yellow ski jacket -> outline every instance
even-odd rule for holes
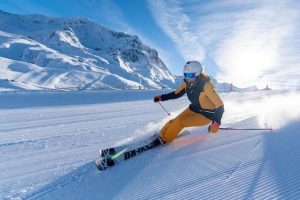
[[[185,81],[174,91],[170,93],[162,95],[161,96],[162,101],[179,98],[186,93],[191,103],[189,106],[189,109],[194,112],[203,114],[204,116],[213,121],[215,121],[221,124],[221,119],[224,111],[224,107],[223,102],[215,90],[213,85],[210,80],[208,76],[204,74],[199,75],[194,82],[189,82]]]

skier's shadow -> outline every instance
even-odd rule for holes
[[[98,171],[93,161],[87,163],[54,181],[48,184],[36,191],[28,195],[23,199],[114,199],[118,197],[123,189],[131,183],[140,173],[155,158],[155,154],[148,152],[144,152],[143,154],[129,160],[111,168],[104,171]]]

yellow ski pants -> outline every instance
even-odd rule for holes
[[[161,139],[165,142],[168,143],[175,139],[182,129],[186,127],[201,126],[208,125],[212,121],[199,113],[196,113],[187,108],[175,118],[166,123],[161,130],[160,135]]]

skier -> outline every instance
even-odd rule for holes
[[[128,146],[123,146],[106,149],[100,151],[100,158],[94,162],[99,170],[104,170],[115,165],[120,162],[131,158],[143,152],[159,146],[164,143],[168,143],[175,139],[182,129],[186,127],[198,126],[202,126],[210,124],[209,128],[209,132],[216,133],[218,130],[224,110],[223,102],[222,101],[214,89],[209,77],[203,73],[203,66],[197,61],[188,61],[184,67],[184,82],[174,91],[170,93],[157,96],[154,97],[154,102],[164,101],[181,97],[186,93],[191,103],[184,111],[175,118],[166,123],[159,133],[159,138],[155,134],[151,143],[135,148],[131,149],[130,145]]]
[[[203,72],[203,67],[200,62],[196,61],[188,61],[184,67],[184,82],[174,91],[170,93],[156,96],[154,98],[154,102],[164,101],[172,99],[176,99],[182,97],[186,92],[191,104],[184,111],[175,118],[166,123],[163,127],[160,132],[160,140],[164,143],[168,143],[175,139],[182,129],[186,127],[199,126],[204,126],[209,124],[208,131],[213,133],[217,133],[220,125],[222,116],[224,111],[224,106],[222,101],[219,96],[216,92],[211,82],[209,77]]]

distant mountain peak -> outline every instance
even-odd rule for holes
[[[18,15],[0,11],[0,30],[2,33],[0,36],[1,43],[6,45],[7,49],[3,44],[0,48],[0,58],[8,59],[10,64],[3,67],[2,70],[5,71],[0,77],[2,79],[14,80],[14,83],[21,83],[31,85],[33,89],[48,89],[65,88],[66,90],[81,89],[134,89],[142,87],[151,89],[170,88],[175,88],[175,78],[160,58],[157,51],[143,44],[138,36],[134,36],[121,32],[117,32],[107,29],[100,25],[92,21],[85,18],[76,18],[72,19],[66,18],[47,17],[42,15]],[[15,65],[28,65],[31,70],[21,73],[16,71],[9,66],[13,63]],[[17,85],[22,89],[22,84]]]

